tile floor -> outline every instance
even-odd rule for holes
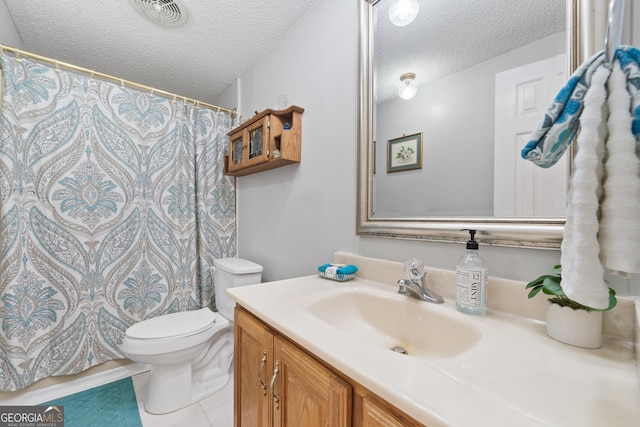
[[[149,413],[144,410],[144,396],[149,376],[149,371],[132,376],[133,383],[141,419],[143,427],[233,427],[233,380],[230,381],[223,389],[203,400],[187,407],[169,414],[161,415],[154,415]]]

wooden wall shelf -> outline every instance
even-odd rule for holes
[[[225,166],[225,175],[242,176],[301,162],[301,138],[302,128],[301,117],[304,109],[297,106],[291,106],[283,110],[264,110],[229,132],[229,154],[226,159]]]

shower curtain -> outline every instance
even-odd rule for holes
[[[161,97],[88,76],[4,53],[0,57],[4,78],[0,138],[0,391],[18,390],[45,377],[75,373],[109,360],[126,357],[119,348],[128,325],[161,314],[214,306],[211,270],[214,259],[236,255],[236,230],[234,180],[223,175],[224,148],[232,122],[228,114]]]

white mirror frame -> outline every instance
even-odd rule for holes
[[[477,229],[479,241],[493,245],[555,249],[560,247],[565,220],[561,219],[470,217],[388,218],[375,218],[371,216],[372,209],[373,159],[372,141],[373,130],[372,43],[372,7],[380,0],[362,0],[359,5],[359,85],[357,138],[358,142],[357,167],[357,204],[356,233],[361,236],[448,242],[459,242],[468,240],[468,233],[460,231],[464,229]],[[580,57],[586,58],[584,47],[579,46],[579,32],[589,34],[590,30],[583,21],[582,28],[578,29],[578,19],[585,21],[585,12],[590,15],[590,22],[595,20],[584,3],[592,3],[594,0],[567,0],[567,35],[568,72],[570,76],[580,63]]]

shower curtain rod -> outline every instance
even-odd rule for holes
[[[126,85],[130,87],[149,92],[152,96],[156,94],[164,96],[168,98],[172,98],[174,102],[181,99],[184,103],[190,102],[196,105],[196,107],[203,106],[215,110],[218,112],[222,111],[228,113],[232,118],[236,118],[236,109],[230,109],[210,104],[183,96],[172,93],[123,79],[71,64],[63,62],[33,53],[2,44],[0,44],[0,55],[4,50],[16,54],[16,58],[26,57],[51,64],[56,66],[56,68],[63,67],[78,72],[90,75],[92,77],[98,77],[118,83],[123,87]]]

